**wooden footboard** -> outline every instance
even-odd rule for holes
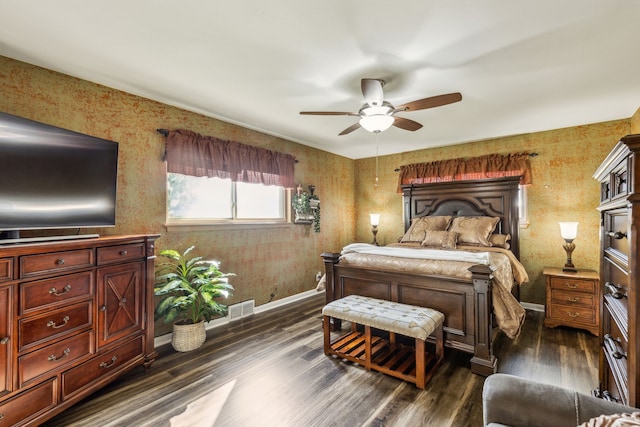
[[[465,281],[439,276],[430,276],[369,269],[338,264],[340,253],[323,253],[326,276],[326,303],[346,296],[354,294],[436,309],[445,315],[444,328],[446,346],[473,354],[471,361],[471,369],[474,373],[486,376],[496,372],[497,362],[492,350],[492,299],[491,295],[492,271],[490,267],[483,265],[474,265],[469,269],[472,273],[472,281]],[[333,328],[339,328],[341,322],[337,319],[332,319]]]

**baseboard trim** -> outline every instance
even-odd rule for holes
[[[307,291],[260,305],[254,308],[254,315],[278,308],[282,306],[307,299],[319,294],[317,290],[313,289]],[[172,333],[168,333],[154,338],[154,346],[157,348],[164,345],[170,344],[172,339]],[[213,329],[230,323],[228,317],[225,317],[212,320],[205,325],[206,330]]]
[[[545,312],[545,306],[542,304],[529,303],[525,302],[521,302],[521,304],[525,310],[527,310],[539,312]]]

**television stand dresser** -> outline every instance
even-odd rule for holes
[[[0,245],[0,426],[38,425],[135,367],[142,365],[148,368],[157,356],[154,346],[154,242],[160,235],[128,235],[52,242]]]

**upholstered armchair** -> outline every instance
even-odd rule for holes
[[[545,384],[505,374],[493,374],[486,378],[483,390],[483,415],[485,427],[561,427],[576,426],[591,421],[590,426],[608,426],[610,417],[599,417],[603,415],[622,414],[629,414],[639,410],[637,409],[559,387]],[[633,419],[640,423],[640,418]]]

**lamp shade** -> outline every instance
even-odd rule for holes
[[[395,120],[392,116],[388,115],[378,114],[367,116],[362,117],[359,122],[361,126],[365,129],[370,132],[375,133],[381,132],[386,130],[392,125]]]
[[[575,239],[577,235],[578,222],[559,222],[561,234],[562,238],[570,241]]]
[[[373,213],[371,214],[370,215],[370,221],[372,226],[377,226],[379,225],[380,215],[381,214]]]

